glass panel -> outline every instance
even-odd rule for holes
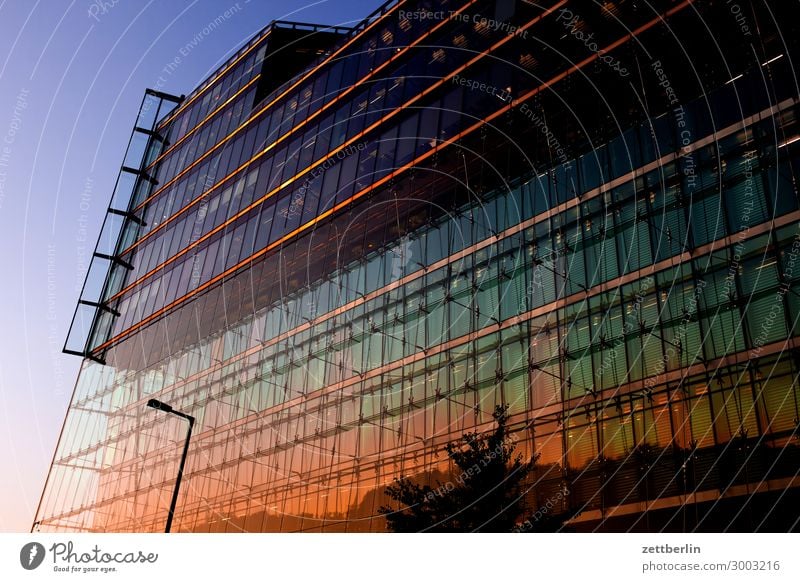
[[[139,169],[142,165],[149,143],[150,138],[147,134],[137,131],[135,131],[132,135],[128,150],[124,160],[123,165],[134,169]]]
[[[133,196],[134,188],[136,185],[137,175],[130,172],[121,171],[110,203],[110,207],[124,211],[127,210]]]
[[[74,352],[83,353],[87,342],[96,311],[94,307],[79,304],[75,313],[71,328],[65,344],[65,349]]]
[[[166,112],[162,111],[158,112],[162,105],[162,100],[157,96],[146,94],[143,101],[135,126],[143,129],[152,130],[155,126],[158,117],[163,116]]]
[[[110,265],[110,261],[101,258],[95,257],[91,263],[87,274],[83,291],[81,295],[81,299],[94,302],[99,302],[109,269]]]

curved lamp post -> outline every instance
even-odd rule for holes
[[[173,409],[172,406],[154,399],[150,399],[147,404],[148,407],[166,412],[187,420],[189,424],[183,451],[176,480],[172,499],[166,524],[165,533],[170,533],[172,523],[178,498],[179,490],[182,478],[190,440],[195,418],[192,416]]]

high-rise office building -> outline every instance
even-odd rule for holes
[[[527,511],[577,512],[568,526],[580,530],[797,530],[800,403],[798,338],[800,247],[798,87],[792,68],[800,35],[789,3],[705,1],[392,0],[352,29],[273,22],[185,98],[147,91],[65,349],[84,359],[33,527],[42,531],[163,531],[187,430],[183,420],[146,406],[154,398],[196,418],[172,531],[384,531],[385,487],[402,474],[434,486],[454,476],[443,447],[468,431],[491,431],[494,406],[507,405],[517,451],[538,456],[524,502]]]

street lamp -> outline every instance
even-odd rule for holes
[[[195,418],[192,416],[173,409],[173,407],[156,399],[150,399],[147,404],[148,407],[166,412],[187,420],[189,424],[184,447],[175,484],[173,495],[166,524],[165,533],[170,533],[172,523],[178,498],[179,490],[182,478],[190,440]]]

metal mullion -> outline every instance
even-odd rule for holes
[[[243,86],[221,104],[207,114],[200,120],[186,133],[174,143],[170,144],[167,150],[161,152],[157,158],[147,165],[145,169],[149,171],[161,164],[178,148],[193,134],[199,129],[222,112],[222,110],[230,105],[247,90],[257,81],[262,77],[260,73],[252,78]]]
[[[323,213],[311,221],[303,225],[294,231],[286,234],[280,239],[277,240],[244,261],[237,266],[232,267],[225,272],[219,275],[199,288],[194,292],[198,292],[212,284],[220,278],[229,274],[238,269],[241,265],[249,262],[261,256],[278,245],[283,243],[286,239],[290,238],[322,220],[328,216],[351,202],[355,199],[364,195],[368,192],[378,187],[393,177],[393,174],[385,177],[368,188],[360,192],[349,199],[342,202],[335,207]],[[437,150],[432,150],[429,153],[424,155],[417,159],[417,162],[424,158],[429,157]],[[401,173],[405,168],[397,169],[395,173]],[[185,300],[194,295],[190,294],[181,299]],[[162,264],[157,268],[163,268],[166,264]],[[177,256],[177,255],[171,259],[174,260]],[[464,130],[467,132],[472,131],[471,130]],[[477,125],[484,123],[480,122]],[[131,329],[127,331],[130,333]],[[142,325],[144,322],[140,322]]]
[[[254,123],[254,120],[262,113],[270,108],[293,91],[299,87],[325,65],[330,61],[331,61],[357,38],[360,36],[360,33],[352,38],[343,46],[338,49],[323,61],[306,72],[306,74],[268,104],[261,108],[256,114],[251,116],[251,120],[240,126],[233,132],[226,137],[220,144],[223,143],[235,135],[250,123]],[[382,17],[370,24],[365,30],[375,25],[379,21],[383,19],[383,15]],[[373,71],[363,78],[365,81],[367,77],[374,75],[378,71]],[[385,62],[379,69],[379,70],[392,61],[391,59]],[[332,103],[337,101],[344,95],[339,95]],[[315,115],[323,110],[321,109],[313,115]],[[288,132],[284,137],[289,136]],[[196,98],[197,97],[193,97],[192,100]],[[158,195],[157,193],[152,196]],[[410,47],[406,47],[407,50]]]
[[[324,157],[312,163],[302,171],[298,171],[294,176],[265,195],[257,203],[261,203],[274,195],[276,195],[287,186],[298,179],[334,157],[339,152],[351,146],[368,133],[375,129],[380,127],[391,118],[410,107],[415,103],[432,92],[439,87],[444,85],[447,79],[455,76],[462,71],[468,68],[480,60],[492,50],[501,46],[510,40],[513,36],[509,36],[499,41],[488,50],[474,57],[466,63],[458,67],[444,78],[436,82],[431,86],[412,97],[403,105],[393,110],[374,122],[368,127],[361,130],[355,135],[338,146]],[[564,3],[563,1],[551,8],[541,15],[534,18],[520,29],[525,30],[555,10],[556,7]],[[181,174],[166,184],[158,191],[150,197],[153,198],[163,191],[172,183],[179,178]],[[272,149],[268,148],[258,153],[247,164],[251,163],[262,156],[268,153]],[[190,169],[199,163],[204,158],[200,158],[182,171],[183,174],[187,173]],[[245,168],[244,164],[229,174],[225,179],[232,177],[232,176]],[[444,143],[457,142],[459,136],[468,133],[473,130],[468,130]],[[418,161],[427,157],[431,154],[438,152],[438,147],[427,154],[417,158]],[[511,106],[507,106],[498,110],[498,114],[506,111]],[[237,132],[247,125],[246,123],[236,130]],[[413,166],[412,162],[403,167],[405,168]],[[276,141],[271,147],[275,147],[279,142]],[[472,129],[484,123],[477,123]],[[284,137],[288,137],[291,133],[287,133]],[[195,203],[201,198],[197,198],[193,203]],[[237,216],[242,215],[241,211]],[[362,193],[370,189],[365,189]],[[342,97],[341,94],[337,99]],[[251,207],[256,204],[254,202]]]

